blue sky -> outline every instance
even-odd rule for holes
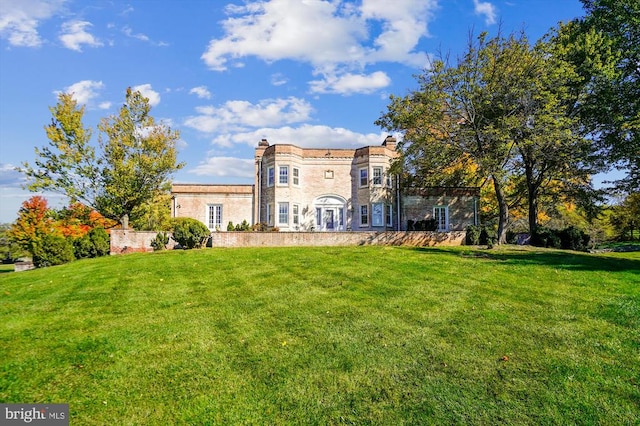
[[[58,92],[72,92],[79,103],[85,105],[85,126],[94,127],[93,142],[97,142],[97,124],[101,118],[117,113],[128,86],[139,90],[150,99],[153,117],[180,131],[179,158],[187,166],[173,177],[176,183],[252,183],[254,147],[264,137],[271,143],[290,143],[305,147],[355,147],[380,144],[387,134],[373,123],[387,107],[389,94],[402,95],[418,87],[414,76],[427,66],[429,58],[441,51],[455,57],[463,53],[470,31],[496,33],[500,24],[506,33],[523,29],[534,42],[559,22],[584,15],[579,0],[227,0],[139,0],[0,0],[0,224],[14,221],[22,201],[33,195],[22,189],[23,177],[13,169],[25,162],[34,163],[34,148],[48,144],[43,128],[52,118],[48,108],[56,104]],[[59,208],[62,198],[45,193],[51,204]]]

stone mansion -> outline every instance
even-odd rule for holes
[[[245,221],[252,225],[260,222],[284,232],[316,231],[322,232],[407,230],[409,222],[435,218],[439,232],[462,230],[467,226],[478,223],[479,190],[475,188],[434,188],[427,190],[401,191],[398,179],[389,174],[389,167],[397,155],[395,138],[388,136],[380,146],[368,146],[356,149],[308,149],[289,144],[271,144],[264,138],[255,149],[255,183],[244,185],[204,184],[173,184],[172,189],[172,217],[190,217],[201,221],[212,231],[226,231],[228,223],[239,224]]]

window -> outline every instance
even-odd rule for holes
[[[392,188],[393,187],[392,182],[392,178],[390,174],[388,173],[387,172],[386,179],[386,185],[388,188]]]
[[[267,179],[267,186],[273,186],[275,181],[275,177],[274,175],[275,171],[274,167],[270,167],[268,168]]]
[[[448,207],[444,206],[436,206],[433,210],[433,216],[436,221],[437,225],[437,231],[448,231]]]
[[[364,187],[368,186],[368,170],[365,168],[359,170],[359,177],[360,187]]]
[[[283,203],[278,203],[278,223],[280,224],[287,225],[289,222],[289,216],[288,218],[289,210],[289,203],[285,202]]]
[[[316,208],[316,226],[318,230],[321,229],[322,225],[322,209],[320,208]]]
[[[299,205],[297,204],[292,205],[293,223],[294,225],[298,225],[300,224],[299,219]],[[295,168],[294,171],[296,170]]]
[[[339,210],[339,225],[342,230],[344,227],[344,208],[340,207]]]
[[[373,203],[372,206],[372,226],[383,226],[383,209],[384,205],[381,203]]]
[[[208,205],[208,227],[210,230],[221,229],[222,221],[222,205],[217,204],[215,205]]]
[[[368,226],[368,207],[367,205],[363,205],[361,206],[360,207],[360,225],[363,226]]]
[[[299,186],[300,169],[298,168],[294,168],[292,169],[293,179],[293,184],[297,186],[298,184]]]
[[[376,186],[382,186],[382,167],[373,167],[373,185]]]
[[[389,204],[385,206],[385,223],[387,227],[392,227],[393,225],[392,217],[393,211],[393,205]]]
[[[287,166],[280,166],[279,169],[279,181],[278,181],[280,185],[287,185],[289,181],[289,167]]]
[[[267,204],[267,218],[266,216],[267,221],[267,225],[271,226],[273,223],[272,211],[272,207],[271,204]]]

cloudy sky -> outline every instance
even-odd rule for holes
[[[418,87],[414,76],[425,68],[432,56],[444,51],[454,58],[462,53],[470,32],[487,31],[494,36],[501,24],[503,33],[524,29],[533,42],[559,22],[584,15],[579,0],[133,0],[0,0],[0,224],[14,221],[21,202],[32,195],[22,189],[24,181],[15,168],[25,162],[34,163],[34,148],[48,144],[43,128],[51,119],[49,108],[56,104],[58,92],[72,92],[79,103],[86,105],[85,126],[95,127],[100,119],[116,113],[129,86],[140,91],[151,101],[153,116],[181,132],[179,159],[187,164],[175,177],[175,182],[210,183],[252,183],[254,147],[264,137],[271,143],[290,143],[305,147],[355,147],[380,144],[386,134],[373,123],[385,111],[389,94],[402,95]],[[62,202],[59,197],[47,194],[52,205]]]

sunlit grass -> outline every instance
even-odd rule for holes
[[[545,250],[416,249],[377,247],[345,248],[212,249],[110,257],[41,270],[0,275],[0,402],[69,402],[73,424],[613,424],[637,424],[640,420],[640,253],[595,255]]]

